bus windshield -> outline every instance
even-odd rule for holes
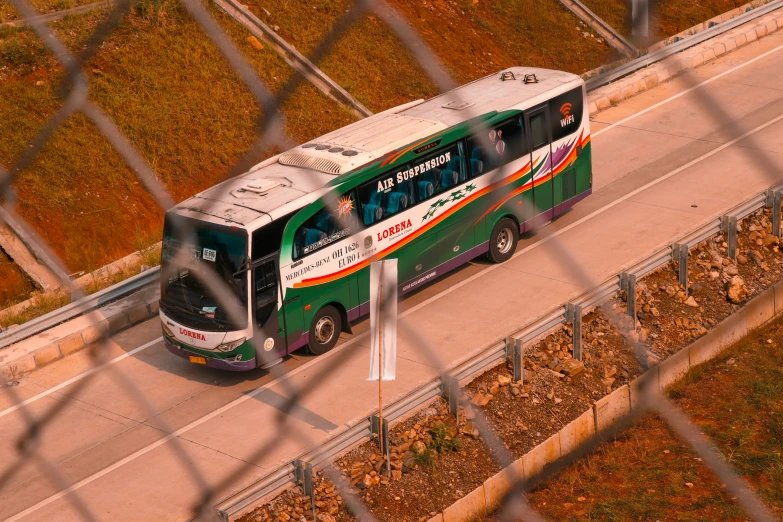
[[[167,215],[162,247],[161,294],[160,306],[165,314],[183,325],[205,331],[224,331],[241,329],[247,327],[247,294],[249,273],[243,266],[247,259],[247,237],[240,231],[233,231],[224,227],[211,226],[177,216]],[[242,318],[242,322],[234,321],[223,305],[210,293],[202,275],[210,273],[227,285],[236,298],[237,309]],[[176,217],[176,224],[171,221]]]

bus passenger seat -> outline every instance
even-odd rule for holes
[[[433,195],[434,191],[434,186],[432,182],[423,180],[418,182],[419,191],[421,198],[427,198]]]
[[[441,174],[441,186],[445,188],[455,186],[458,182],[458,174],[456,171],[449,169],[444,169]]]
[[[475,176],[479,175],[483,173],[483,168],[484,168],[482,160],[475,159],[471,159],[470,161],[471,171],[474,176]]]
[[[365,225],[371,225],[383,217],[383,210],[381,206],[373,203],[368,203],[363,206],[363,220]]]
[[[401,210],[405,209],[408,205],[408,197],[405,193],[401,192],[392,192],[388,194],[386,210],[386,214],[394,214]]]

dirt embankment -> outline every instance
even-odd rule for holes
[[[113,119],[157,174],[176,201],[183,199],[222,180],[255,139],[259,109],[252,96],[198,25],[189,18],[179,3],[167,0],[159,11],[145,10],[143,1],[110,36],[86,67],[91,87],[91,99]],[[17,209],[73,271],[94,269],[160,239],[162,211],[110,144],[84,116],[76,115],[59,128],[37,159],[13,183],[18,197]],[[61,104],[58,91],[63,72],[29,29],[4,27],[0,33],[0,98],[13,102],[0,104],[0,162],[9,166]],[[306,83],[294,93],[283,108],[286,125],[295,140],[307,140],[355,120],[348,112]],[[255,70],[271,88],[279,90],[293,71],[269,48],[255,49],[246,40],[245,30],[215,9],[213,13],[233,37]],[[52,29],[76,52],[107,13],[96,12],[53,22]]]

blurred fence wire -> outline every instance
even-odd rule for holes
[[[8,169],[0,165],[0,185],[4,200],[4,210],[17,221],[24,223],[14,212],[14,181],[21,172],[28,169],[59,127],[74,114],[82,113],[97,126],[164,211],[175,203],[151,167],[109,116],[90,100],[90,85],[83,67],[118,26],[135,2],[131,0],[116,0],[79,53],[69,51],[25,0],[9,0],[63,67],[65,75],[60,87],[62,104]],[[617,435],[647,410],[656,412],[682,440],[688,442],[713,472],[720,478],[753,520],[770,522],[776,518],[683,412],[658,392],[656,386],[648,379],[642,382],[642,398],[631,412],[591,438],[578,449],[533,477],[516,477],[513,488],[505,498],[498,515],[503,520],[544,520],[526,501],[525,493],[596,448],[601,442]],[[205,521],[218,518],[214,506],[229,485],[231,476],[240,475],[277,448],[278,441],[296,439],[304,448],[316,445],[300,431],[291,429],[289,420],[302,399],[316,392],[326,376],[338,371],[361,346],[356,343],[317,366],[306,389],[297,388],[287,379],[281,365],[270,368],[285,390],[285,400],[273,429],[280,435],[257,449],[244,465],[219,482],[210,482],[179,441],[181,431],[162,427],[166,435],[156,445],[169,444],[199,492],[199,503],[193,506],[193,516]],[[228,169],[228,176],[246,172],[265,151],[290,148],[294,142],[286,134],[280,108],[306,78],[296,71],[278,94],[272,94],[201,0],[181,0],[190,16],[196,21],[251,92],[261,110],[256,126],[257,139],[240,160]],[[35,414],[12,387],[2,388],[25,420],[25,429],[17,441],[15,459],[0,467],[0,491],[28,462],[35,462],[60,492],[13,517],[21,518],[36,508],[64,497],[84,520],[98,520],[80,491],[85,481],[70,483],[63,472],[41,452],[42,437],[71,401],[76,401],[99,373],[95,372],[73,385],[67,396]],[[373,14],[397,36],[431,80],[443,93],[457,87],[444,65],[415,30],[393,7],[383,0],[355,0],[308,58],[316,65],[329,55],[341,38],[368,14]],[[154,417],[155,413],[143,390],[114,365],[106,365],[110,335],[105,333],[98,348],[92,351],[93,365],[108,373],[142,409]],[[475,423],[498,466],[506,467],[515,459],[494,433],[482,411],[463,399],[462,408],[473,409]],[[243,312],[226,283],[215,274],[198,271],[193,272],[238,322]],[[448,361],[440,359],[439,351],[402,318],[399,322],[400,335],[415,344],[434,366],[447,376]],[[572,261],[567,245],[552,237],[546,245],[586,289],[597,284],[583,268]],[[375,520],[369,508],[340,480],[334,467],[326,466],[324,470],[339,489],[353,515],[360,520]],[[647,368],[646,345],[631,333],[634,328],[617,316],[618,312],[608,308],[603,311],[626,338],[643,368]],[[747,147],[742,149],[752,164],[775,180],[779,177],[774,163],[761,148]],[[63,283],[77,295],[63,264],[39,236],[30,231]],[[701,89],[697,98],[722,126],[732,126],[732,119],[706,91]],[[649,2],[634,2],[634,34],[647,35],[647,13],[639,10]],[[486,147],[492,147],[481,124],[476,122],[471,133]],[[505,188],[489,196],[499,202],[510,188]],[[260,343],[269,336],[259,330],[252,340]],[[494,175],[498,181],[506,176],[504,165]],[[184,255],[179,264],[186,267],[192,261]],[[739,137],[745,130],[733,126],[732,133]],[[451,101],[458,101],[458,93],[450,93]],[[695,87],[696,79],[687,79]]]

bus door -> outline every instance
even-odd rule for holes
[[[255,340],[257,364],[262,366],[265,360],[270,362],[287,354],[289,339],[286,340],[287,306],[280,307],[279,303],[282,289],[279,280],[278,257],[279,253],[274,253],[252,263],[252,305],[254,331],[261,337]]]
[[[534,173],[533,196],[536,217],[532,226],[537,226],[547,222],[553,218],[554,190],[552,174],[551,130],[548,103],[525,112],[525,119],[526,137],[528,148],[531,152],[531,160]]]

